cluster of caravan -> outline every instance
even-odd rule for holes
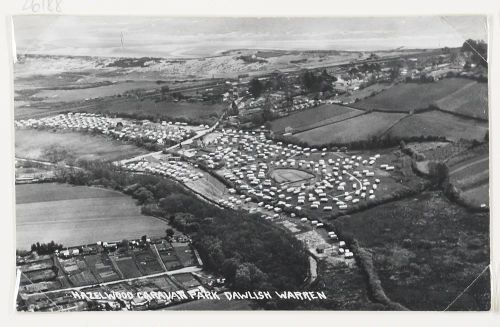
[[[69,113],[67,114],[61,114],[54,116],[37,119],[19,120],[15,120],[15,127],[20,128],[37,128],[42,127],[63,129],[83,131],[88,130],[98,130],[104,133],[104,132],[114,128],[114,122],[110,119],[97,114],[81,113]]]
[[[220,199],[219,204],[226,207],[233,208],[255,201],[263,214],[262,218],[270,220],[280,218],[282,214],[293,218],[300,217],[301,223],[308,223],[317,228],[325,227],[319,219],[304,217],[305,210],[310,214],[321,207],[323,211],[344,210],[360,201],[374,199],[381,180],[375,177],[374,167],[380,157],[379,153],[366,159],[361,156],[346,156],[340,153],[331,153],[325,148],[321,149],[309,148],[291,144],[285,145],[281,142],[274,142],[266,137],[264,133],[230,130],[222,130],[222,135],[213,142],[213,150],[199,158],[210,166],[220,168],[225,179],[232,183],[233,187],[228,190],[230,196],[228,200]],[[285,168],[302,171],[313,177],[305,181],[278,183],[271,176],[272,171]],[[345,241],[339,241],[339,253],[346,258],[352,258],[353,254],[345,245]],[[328,231],[329,238],[338,242],[338,236],[332,231]],[[379,166],[386,170],[394,170],[393,166],[383,164]],[[252,213],[257,209],[250,209]]]
[[[374,177],[373,167],[380,156],[379,154],[364,160],[361,156],[344,157],[338,154],[331,155],[326,149],[303,148],[293,144],[284,145],[280,142],[274,143],[262,133],[227,130],[222,130],[222,136],[213,142],[214,150],[200,158],[211,167],[217,166],[224,168],[224,178],[233,184],[234,188],[228,191],[233,194],[241,194],[241,201],[249,201],[254,200],[260,206],[274,212],[274,217],[285,211],[297,216],[307,204],[309,209],[317,209],[321,208],[325,211],[332,211],[335,205],[340,210],[347,209],[350,204],[355,204],[363,200],[374,199],[380,180]],[[305,182],[276,183],[270,176],[270,172],[277,168],[284,168],[295,169],[309,173],[313,177]],[[316,152],[316,160],[307,160]],[[228,204],[239,204],[236,200]],[[222,201],[221,205],[228,205]],[[394,168],[386,165],[381,166]]]
[[[32,119],[15,121],[15,127],[20,128],[55,128],[64,130],[87,131],[97,131],[103,134],[112,136],[119,139],[126,139],[131,140],[140,139],[144,139],[154,143],[163,144],[167,142],[179,143],[189,137],[191,132],[186,126],[188,124],[178,122],[174,123],[164,121],[160,124],[151,122],[146,120],[142,121],[133,121],[106,117],[98,114],[84,113],[70,113],[37,119]]]
[[[197,180],[204,175],[200,172],[196,172],[191,165],[185,162],[173,160],[168,161],[154,162],[142,161],[125,164],[123,166],[125,169],[136,172],[145,172],[160,175],[171,178],[184,183]]]

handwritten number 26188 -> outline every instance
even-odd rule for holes
[[[45,12],[61,12],[61,6],[62,0],[25,0],[22,10],[25,11],[30,11],[34,13]]]

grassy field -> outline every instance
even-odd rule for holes
[[[467,85],[475,82],[468,79],[460,78],[447,78],[434,83],[400,83],[374,96],[365,99],[352,105],[357,108],[366,109],[379,109],[395,111],[408,111],[425,108],[437,101],[443,98]]]
[[[26,184],[16,186],[16,245],[18,249],[27,249],[35,242],[49,242],[53,240],[66,246],[71,246],[92,243],[102,240],[111,241],[121,240],[125,238],[139,238],[145,234],[149,236],[164,236],[167,224],[155,218],[142,215],[132,199],[120,193],[103,189],[80,186],[72,186],[64,184]]]
[[[407,114],[393,113],[386,113],[374,112],[369,114],[364,115],[350,119],[337,123],[331,124],[293,135],[298,138],[300,141],[305,142],[312,146],[330,143],[346,143],[363,140],[367,140],[382,133],[392,126],[395,123]]]
[[[361,100],[370,97],[373,93],[377,94],[393,86],[392,84],[386,83],[377,83],[373,84],[363,88],[356,91],[351,94],[347,93],[340,95],[335,99],[337,99],[344,102],[352,102],[357,100],[355,99]]]
[[[297,131],[312,128],[317,125],[322,125],[335,122],[344,119],[364,113],[362,111],[334,104],[330,104],[326,105],[322,105],[314,108],[304,110],[276,120],[271,122],[271,127],[274,132],[283,132],[286,127],[291,127]]]
[[[210,174],[204,173],[203,177],[196,180],[190,180],[186,182],[186,185],[197,192],[202,194],[207,197],[214,200],[220,199],[222,197],[227,193],[227,189],[225,185],[217,179]]]
[[[82,88],[68,89],[44,89],[34,94],[35,97],[43,98],[45,102],[69,102],[80,101],[91,98],[104,97],[123,94],[128,91],[138,89],[153,89],[161,87],[157,83],[149,81],[135,81],[131,82],[125,82],[93,87],[84,87],[87,85],[81,85]]]
[[[443,98],[435,102],[436,106],[443,110],[452,112],[476,118],[484,119],[488,120],[488,87],[487,83],[481,83],[475,82],[466,85],[462,88]]]
[[[483,205],[481,204],[485,204],[489,206],[489,183],[485,183],[481,185],[480,186],[468,189],[466,191],[462,192],[462,197],[467,200],[470,204],[476,207]]]
[[[124,101],[119,100],[109,101],[93,110],[93,111],[103,113],[136,114],[149,115],[159,117],[179,118],[200,119],[206,120],[217,116],[223,112],[224,108],[223,104],[208,104],[200,103],[178,102],[168,102],[164,101],[160,102],[156,102],[152,100],[146,99],[142,101],[133,98],[129,98]]]
[[[50,148],[56,146],[57,148],[66,150],[73,159],[98,160],[113,161],[136,156],[147,153],[147,150],[143,149],[131,144],[128,144],[102,136],[93,136],[86,134],[74,132],[52,132],[44,130],[15,129],[15,157],[40,160],[49,160],[45,152]]]
[[[313,177],[315,176],[305,171],[294,169],[276,169],[271,173],[271,177],[278,183],[296,182],[301,180],[308,179]]]
[[[365,248],[372,253],[375,266],[386,294],[393,300],[413,310],[442,310],[470,284],[489,263],[489,215],[485,213],[471,213],[462,207],[451,202],[441,192],[427,192],[417,196],[381,205],[366,211],[339,218],[333,222],[343,234],[350,233]],[[488,275],[484,275],[451,309],[455,310],[488,310],[490,301]]]
[[[449,177],[450,183],[456,187],[460,193],[462,199],[467,203],[473,206],[478,207],[484,204],[489,205],[489,155],[487,147],[480,147],[475,151],[463,160],[456,162],[458,160],[452,160],[453,162],[449,168]]]
[[[393,137],[398,137],[402,138],[424,136],[430,136],[445,137],[449,140],[456,141],[462,139],[475,140],[483,140],[488,130],[488,124],[468,119],[461,118],[454,115],[438,111],[431,111],[412,115],[404,119],[389,130],[388,134]]]

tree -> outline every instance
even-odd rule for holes
[[[316,92],[318,88],[317,81],[315,76],[313,72],[307,71],[302,75],[302,82],[307,90],[311,92]]]
[[[439,185],[444,181],[447,179],[449,172],[448,166],[444,163],[443,162],[439,162],[431,161],[428,165],[429,169],[429,173],[433,181],[438,185]]]
[[[461,50],[462,52],[467,53],[471,55],[471,59],[473,63],[487,67],[488,63],[487,62],[487,44],[483,40],[479,40],[467,39],[463,44]]]
[[[162,86],[160,89],[161,97],[160,97],[162,101],[166,99],[166,96],[167,94],[170,90],[168,86]]]
[[[43,149],[43,155],[49,162],[56,163],[64,161],[69,162],[70,162],[74,161],[75,157],[74,153],[65,147],[60,145],[51,145]]]
[[[133,197],[137,199],[140,205],[141,204],[145,204],[150,203],[154,201],[154,198],[153,193],[146,188],[144,187],[140,187],[133,193]]]
[[[228,114],[232,116],[237,116],[239,115],[239,111],[238,107],[235,102],[236,101],[232,101],[231,105],[229,109]]]
[[[127,239],[123,239],[121,242],[121,247],[122,247],[127,250],[129,249],[129,241]]]
[[[262,272],[258,267],[251,263],[244,263],[239,266],[235,273],[234,284],[235,289],[240,290],[238,291],[256,290],[260,289],[262,285],[267,282],[267,275]]]
[[[236,271],[237,271],[240,264],[239,260],[235,258],[230,258],[225,260],[224,261],[222,265],[221,270],[221,271],[223,275],[228,281],[232,283],[234,280],[236,275]]]
[[[34,244],[31,245],[31,249],[32,253],[33,251],[40,255],[51,254],[55,252],[56,250],[60,250],[59,251],[63,249],[63,245],[62,244],[58,244],[53,241],[49,242],[51,243],[42,243],[38,242]]]
[[[169,87],[167,86],[162,86],[160,90],[163,95],[164,95],[170,91]]]
[[[390,72],[390,76],[391,80],[393,80],[397,79],[400,75],[400,68],[399,66],[395,66],[391,68]]]
[[[175,233],[173,229],[172,228],[168,228],[167,230],[166,228],[166,234],[168,238],[172,238],[173,237]]]
[[[253,78],[250,82],[249,87],[249,91],[255,98],[259,97],[262,93],[264,89],[264,85],[261,83],[259,79],[255,78]]]

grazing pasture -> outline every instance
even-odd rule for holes
[[[479,151],[484,153],[477,153],[473,156],[460,161],[455,160],[449,169],[449,180],[451,184],[455,186],[460,194],[460,196],[466,203],[478,208],[482,205],[489,205],[489,156],[487,148],[480,148]]]
[[[443,110],[475,118],[487,120],[488,118],[488,83],[483,83],[473,82],[435,102],[436,106]]]
[[[204,120],[214,119],[224,111],[224,105],[220,104],[209,104],[194,102],[170,102],[164,101],[158,102],[148,99],[140,100],[133,98],[127,98],[126,101],[116,100],[107,102],[93,109],[89,109],[88,111],[96,112],[105,114],[107,113],[154,116],[159,118],[170,119],[185,118],[189,119]]]
[[[160,237],[164,236],[167,224],[158,219],[142,215],[132,199],[118,192],[98,188],[82,186],[72,186],[64,184],[25,184],[16,186],[16,245],[18,249],[28,249],[32,243],[54,241],[65,246],[74,246],[92,243],[99,241],[116,241],[125,238],[135,239],[144,235]]]
[[[290,127],[294,129],[294,131],[300,131],[335,122],[362,114],[363,112],[359,110],[343,106],[332,104],[326,104],[328,105],[323,105],[313,108],[304,110],[276,120],[271,122],[271,129],[275,132],[283,132],[286,127]]]
[[[209,198],[216,200],[222,198],[226,194],[227,190],[226,186],[220,181],[211,175],[205,174],[203,178],[201,178],[194,180],[189,180],[185,182],[186,186],[197,192],[202,194]]]
[[[340,122],[327,125],[293,135],[300,140],[312,146],[330,143],[348,143],[358,141],[367,140],[373,137],[377,137],[407,115],[400,113],[388,113],[375,112],[356,117]]]
[[[439,111],[429,111],[423,113],[411,115],[399,122],[388,131],[388,135],[395,138],[404,138],[424,136],[444,137],[451,141],[456,141],[461,139],[474,140],[483,140],[488,131],[488,124],[485,122],[481,122],[463,118],[454,115]]]
[[[74,132],[53,132],[45,130],[15,129],[15,153],[16,157],[46,161],[50,161],[52,156],[47,153],[53,148],[66,151],[67,155],[62,161],[73,159],[115,161],[147,153],[148,151],[139,147],[99,135],[93,135]]]
[[[461,194],[464,199],[469,203],[475,207],[479,207],[484,204],[488,205],[489,207],[489,183],[486,183],[479,186],[472,188],[469,189],[465,191]]]
[[[378,109],[392,111],[404,111],[409,112],[416,109],[423,109],[428,107],[435,102],[462,88],[467,85],[477,83],[469,79],[461,78],[448,78],[432,83],[400,83],[372,97],[367,98],[352,105],[354,107],[362,109]]]
[[[345,93],[340,95],[335,99],[337,99],[345,103],[352,103],[375,95],[387,89],[391,88],[394,84],[386,83],[377,83],[367,86],[352,93]]]
[[[124,94],[125,92],[137,89],[152,89],[159,88],[159,86],[156,82],[148,81],[131,81],[129,82],[114,83],[107,85],[102,85],[94,86],[91,84],[78,85],[71,89],[43,89],[33,95],[35,96],[33,97],[42,98],[44,102],[68,102],[81,101],[86,99],[99,98]]]

